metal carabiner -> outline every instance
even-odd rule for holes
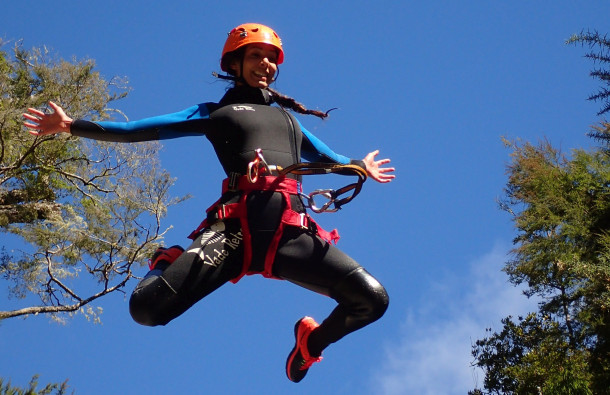
[[[248,166],[247,177],[250,183],[255,183],[258,179],[259,173],[261,168],[271,176],[272,172],[278,170],[278,166],[273,165],[269,165],[266,161],[260,148],[255,150],[256,156],[254,160],[249,163]]]
[[[266,161],[260,148],[259,148],[255,150],[259,164],[259,168],[261,166],[269,173],[271,173],[271,171],[270,167]]]
[[[256,183],[258,179],[259,169],[259,165],[260,161],[258,157],[252,161],[248,164],[247,171],[247,178],[250,183]]]
[[[335,190],[331,189],[317,189],[319,190],[312,191],[309,195],[301,193],[300,196],[305,199],[307,202],[306,206],[316,213],[329,212],[334,212],[338,211],[338,208],[331,208],[329,207],[335,203]],[[316,203],[315,198],[317,196],[321,196],[326,199],[329,200],[319,207]]]

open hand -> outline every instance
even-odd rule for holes
[[[49,102],[49,106],[53,109],[52,113],[48,114],[33,108],[28,108],[28,112],[23,114],[23,117],[27,120],[22,124],[29,129],[28,132],[33,135],[38,136],[42,136],[64,132],[70,133],[70,126],[73,120],[65,114],[64,110],[56,104],[52,102]]]
[[[395,178],[395,174],[387,174],[394,172],[396,168],[390,167],[382,167],[387,164],[390,163],[390,159],[382,159],[375,162],[375,158],[379,153],[379,149],[367,154],[363,160],[367,168],[367,172],[370,177],[376,181],[382,183],[386,183],[390,182]]]

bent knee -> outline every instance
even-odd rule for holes
[[[136,288],[132,294],[129,301],[129,310],[133,320],[139,324],[147,326],[155,326],[167,324],[170,320],[164,312],[164,305],[166,308],[174,295],[164,284],[160,284],[155,278],[145,278]]]
[[[377,320],[383,316],[387,310],[389,303],[389,297],[384,287],[376,280],[377,285],[370,288],[371,294],[369,301],[369,317],[371,320],[371,322]]]
[[[359,316],[361,320],[371,323],[382,317],[386,311],[389,305],[389,297],[385,288],[370,274],[363,268],[359,268],[349,274],[333,288],[333,297],[341,304],[352,310],[352,314]]]
[[[366,318],[369,323],[380,319],[385,313],[389,305],[389,297],[384,287],[373,277],[367,273],[368,277],[366,280],[367,284],[366,292],[362,295],[362,299],[360,301],[360,308],[362,309],[362,313]]]
[[[153,303],[141,293],[134,292],[130,297],[129,306],[129,311],[132,318],[136,323],[147,326],[151,326],[164,325],[158,314],[155,310]]]

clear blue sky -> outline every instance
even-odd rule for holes
[[[515,234],[509,216],[498,210],[495,199],[502,194],[509,151],[502,146],[501,136],[534,141],[545,138],[566,151],[594,144],[584,135],[596,120],[597,105],[585,100],[597,85],[587,74],[593,66],[582,57],[584,49],[563,44],[570,35],[591,28],[607,34],[610,3],[603,1],[360,1],[215,1],[113,1],[98,2],[76,1],[37,1],[5,2],[0,9],[0,36],[11,44],[21,39],[25,48],[45,45],[66,58],[93,58],[104,77],[127,76],[133,91],[116,105],[132,119],[173,112],[201,102],[219,100],[226,85],[213,79],[227,31],[240,23],[255,21],[273,26],[282,38],[287,56],[275,88],[316,109],[339,107],[326,122],[300,116],[302,123],[338,153],[357,158],[376,148],[397,167],[397,180],[388,186],[369,182],[361,195],[341,212],[316,217],[328,228],[337,227],[343,236],[338,245],[375,275],[387,288],[392,302],[383,319],[330,347],[301,384],[289,383],[284,374],[285,357],[293,345],[292,324],[304,314],[322,320],[334,306],[331,300],[283,282],[251,277],[220,289],[164,328],[146,328],[131,322],[125,298],[115,294],[97,303],[104,309],[101,326],[89,323],[80,315],[60,326],[43,317],[7,320],[0,325],[0,375],[23,387],[35,373],[45,382],[68,380],[77,394],[140,393],[357,394],[463,394],[483,382],[481,373],[471,369],[470,343],[484,335],[485,327],[499,327],[499,318],[528,311],[533,305],[510,286],[500,271]],[[219,192],[220,168],[205,138],[166,141],[161,157],[164,165],[177,179],[174,194],[192,193],[192,199],[170,210],[165,222],[174,226],[167,238],[168,244],[181,243]],[[23,302],[6,298],[6,284],[0,283],[0,309],[18,308]]]

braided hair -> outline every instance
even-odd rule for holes
[[[283,108],[288,108],[300,114],[313,115],[323,119],[327,118],[329,116],[329,112],[333,110],[334,108],[324,112],[318,110],[314,110],[308,109],[302,104],[298,102],[294,99],[288,96],[282,94],[269,87],[265,88],[273,95],[274,101],[278,104]]]

